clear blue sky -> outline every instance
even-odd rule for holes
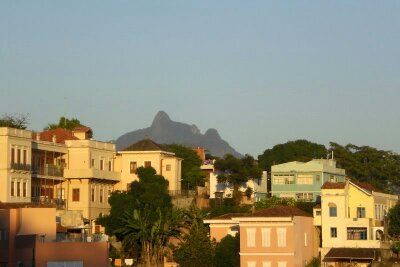
[[[158,110],[165,110],[174,120],[197,124],[202,132],[211,127],[218,129],[222,137],[242,153],[260,154],[263,150],[281,142],[302,138],[325,144],[331,141],[375,146],[400,152],[400,1],[394,1],[173,1],[0,1],[0,113],[30,113],[31,129],[41,129],[49,122],[55,121],[62,115],[77,117],[95,130],[95,137],[104,140],[115,139],[124,132],[148,126]]]

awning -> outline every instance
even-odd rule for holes
[[[332,248],[325,256],[323,260],[325,262],[348,262],[355,261],[370,262],[378,259],[380,255],[380,251],[378,249],[368,248]]]

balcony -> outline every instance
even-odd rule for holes
[[[118,172],[109,171],[101,170],[90,168],[86,169],[65,169],[64,172],[64,177],[69,179],[90,178],[94,178],[98,179],[114,181],[116,182],[120,181],[120,175],[122,175]]]
[[[35,174],[39,176],[44,176],[59,177],[63,177],[64,173],[64,168],[61,166],[49,164],[44,165],[46,166],[33,166],[32,171],[33,174],[35,175]]]
[[[51,198],[53,199],[43,196],[39,196],[41,197],[33,197],[31,198],[31,202],[37,204],[42,205],[55,206],[57,210],[64,210],[66,207],[66,201],[65,199],[57,198]]]
[[[11,163],[10,167],[12,170],[25,171],[30,172],[31,170],[31,166],[30,164],[18,163]]]

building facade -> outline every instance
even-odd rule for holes
[[[395,206],[398,200],[398,196],[382,193],[377,190],[369,184],[348,181],[336,183],[326,182],[322,187],[321,206],[314,208],[314,224],[320,229],[322,238],[321,251],[322,260],[330,263],[326,266],[338,266],[334,262],[344,261],[339,257],[345,255],[346,250],[349,258],[353,257],[353,262],[357,261],[356,255],[361,250],[370,250],[372,255],[378,255],[379,249],[388,248],[386,235],[387,227],[386,214],[391,207]]]
[[[271,166],[271,194],[274,196],[286,198],[293,198],[302,201],[318,201],[321,194],[321,186],[326,182],[343,182],[345,179],[345,170],[336,167],[336,161],[332,159],[315,159],[304,163],[295,161]]]
[[[240,234],[240,260],[241,266],[250,267],[303,267],[318,255],[318,245],[312,216],[294,207],[285,207],[281,206],[258,211],[251,214],[228,214],[205,221],[210,227],[210,234],[211,238],[215,238],[217,242],[227,235],[231,235]]]

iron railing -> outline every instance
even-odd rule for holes
[[[43,196],[39,196],[41,197],[31,197],[31,202],[33,203],[47,205],[51,205],[55,206],[58,210],[62,210],[66,208],[66,201],[65,199],[57,198],[51,198],[53,199]]]
[[[18,163],[11,163],[11,169],[16,170],[27,171],[31,171],[31,166],[30,164]]]
[[[33,174],[48,176],[63,177],[64,172],[64,168],[62,166],[47,164],[44,166],[33,166],[32,171]]]

